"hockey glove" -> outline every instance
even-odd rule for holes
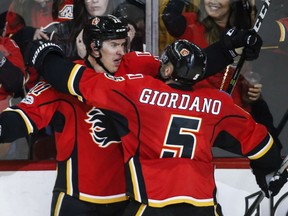
[[[258,185],[265,194],[266,197],[269,198],[270,198],[270,194],[268,186],[269,182],[272,177],[272,174],[264,174],[267,172],[265,172],[261,169],[255,169],[254,167],[253,172],[254,176],[255,174],[256,181]]]
[[[269,189],[271,192],[271,196],[273,196],[277,195],[286,182],[287,182],[288,178],[288,171],[285,169],[283,173],[281,173],[277,172],[272,178],[269,184]]]
[[[229,55],[233,58],[239,55],[244,55],[245,60],[246,60],[250,61],[258,58],[261,48],[263,42],[260,36],[253,30],[239,30],[235,28],[230,28],[221,38],[221,43],[225,51],[227,51],[227,55]]]
[[[25,64],[29,66],[33,67],[38,71],[40,70],[43,62],[45,58],[48,53],[53,53],[57,54],[61,56],[64,56],[64,53],[61,47],[55,43],[47,41],[41,40],[34,40],[28,44],[25,50],[24,56]]]

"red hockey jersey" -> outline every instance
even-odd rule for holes
[[[144,52],[134,51],[126,54],[122,56],[121,62],[118,69],[116,73],[117,76],[121,76],[127,74],[134,74],[139,73],[152,76],[155,77],[157,76],[160,68],[160,63],[159,59],[155,56],[148,52]]]
[[[126,193],[123,159],[123,154],[119,138],[112,124],[103,111],[91,106],[82,103],[75,98],[58,92],[45,82],[41,82],[34,86],[24,99],[15,107],[9,108],[5,110],[6,114],[13,112],[19,114],[26,125],[28,133],[34,133],[51,123],[55,132],[57,155],[57,176],[54,190],[65,192],[69,195],[79,197],[80,200],[96,203],[109,203],[127,200]]]
[[[136,200],[154,207],[160,207],[177,203],[188,203],[198,206],[213,206],[215,202],[215,184],[211,147],[221,140],[221,147],[229,150],[232,145],[239,148],[243,154],[251,160],[256,160],[264,155],[273,146],[273,140],[264,126],[256,123],[250,115],[241,108],[234,104],[229,95],[214,89],[201,89],[190,91],[178,90],[150,76],[144,76],[140,74],[129,74],[124,77],[115,77],[108,74],[97,74],[92,70],[76,64],[71,71],[69,79],[60,83],[53,79],[49,80],[60,89],[68,91],[79,98],[83,97],[87,103],[112,111],[111,116],[118,122],[117,129],[122,132],[122,142],[124,153],[124,160],[129,171],[127,177],[127,186],[128,194]],[[58,78],[64,74],[57,73]],[[119,114],[122,118],[120,122]]]

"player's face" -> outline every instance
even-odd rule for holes
[[[204,0],[205,9],[207,13],[207,15],[211,17],[217,22],[224,23],[223,25],[226,25],[229,15],[230,9],[230,0]]]
[[[122,59],[122,57],[125,53],[127,48],[127,40],[125,39],[117,39],[115,40],[109,40],[103,41],[102,46],[100,50],[102,56],[100,60],[101,60],[104,65],[111,73],[115,73],[118,69],[119,66]]]
[[[94,17],[95,16],[103,16],[105,14],[109,1],[110,0],[85,0],[85,6],[89,15]]]

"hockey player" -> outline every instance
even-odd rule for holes
[[[193,90],[193,84],[204,77],[210,59],[194,44],[181,40],[175,42],[167,48],[162,57],[162,65],[160,71],[160,76],[164,81],[140,74],[130,74],[120,77],[111,76],[109,73],[97,74],[92,70],[73,63],[60,57],[61,49],[55,45],[47,43],[33,44],[30,50],[34,55],[28,60],[30,64],[35,66],[40,73],[60,91],[72,94],[83,100],[87,103],[110,111],[109,116],[114,120],[117,130],[121,136],[126,168],[127,194],[132,199],[124,215],[178,215],[222,215],[220,206],[217,201],[211,150],[212,146],[218,146],[243,155],[250,159],[253,172],[260,187],[269,197],[266,175],[276,170],[281,164],[280,152],[264,125],[257,124],[249,114],[234,104],[229,95],[214,89],[203,89]]]
[[[41,81],[34,86],[23,100],[19,104],[4,111],[0,116],[0,122],[5,128],[6,132],[1,133],[0,140],[1,143],[14,140],[32,133],[36,133],[41,129],[49,125],[51,125],[55,134],[57,153],[56,157],[57,163],[57,175],[53,191],[51,210],[51,215],[72,216],[87,215],[112,216],[121,216],[128,202],[126,191],[122,148],[120,144],[120,139],[113,124],[106,115],[106,111],[82,103],[72,96],[55,91],[47,82]],[[96,42],[102,45],[97,51],[90,49],[85,61],[79,63],[91,68],[97,67],[98,72],[106,72],[97,64],[92,56],[97,55],[100,51],[104,58],[109,60],[104,63],[110,70],[114,64],[113,58],[118,55],[119,60],[125,54],[127,37],[127,27],[113,17],[102,17],[96,25],[87,25],[85,29],[85,36],[87,44]],[[17,127],[14,126],[17,121]]]

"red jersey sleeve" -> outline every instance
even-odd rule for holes
[[[51,85],[45,82],[39,82],[32,88],[21,102],[16,106],[24,113],[21,115],[25,116],[24,120],[28,122],[27,123],[28,131],[35,131],[35,128],[32,128],[32,125],[36,125],[37,130],[41,129],[47,126],[51,120],[57,108],[58,103],[51,103],[51,101],[56,101],[57,97],[57,93],[51,86]],[[46,104],[51,104],[48,106],[43,106]]]

